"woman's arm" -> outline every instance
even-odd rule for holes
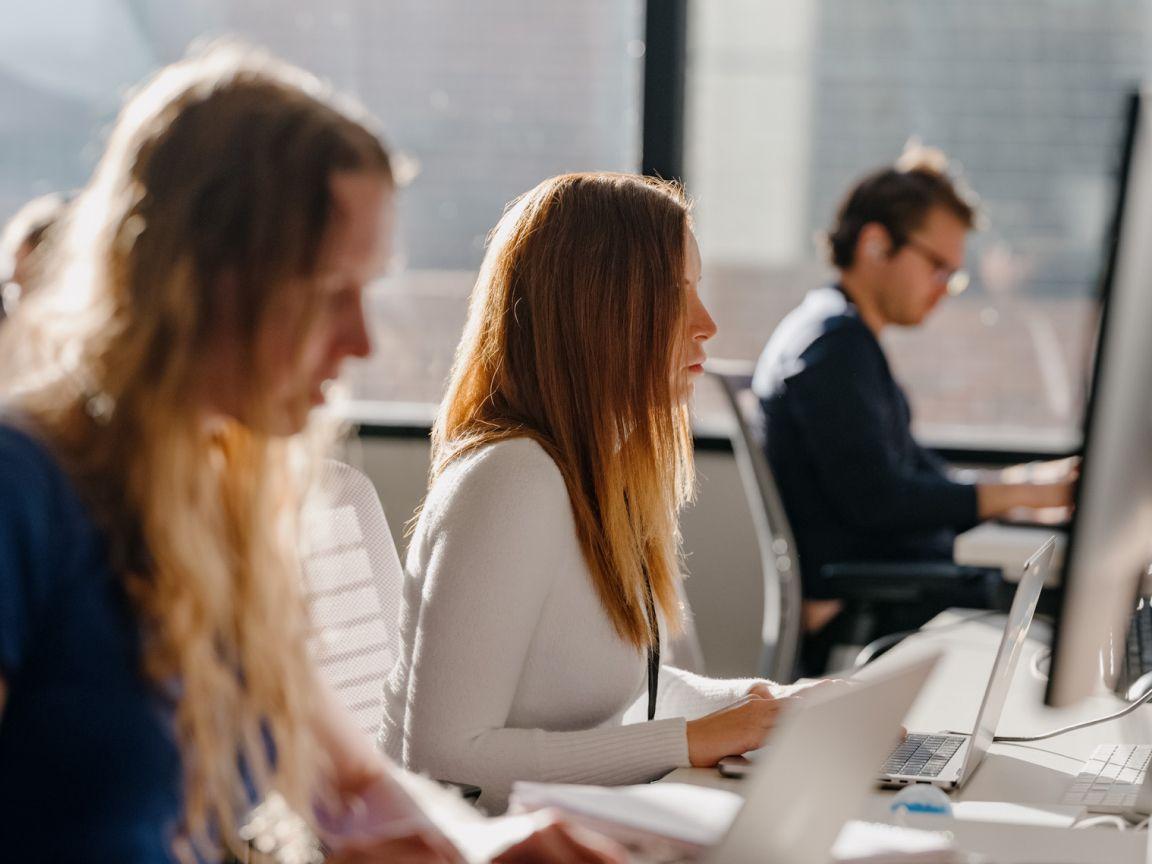
[[[514,780],[615,784],[643,782],[688,762],[684,720],[675,718],[641,726],[612,726],[573,731],[515,728],[509,719],[518,701],[526,668],[558,660],[534,656],[544,610],[558,578],[586,578],[565,483],[551,459],[532,441],[502,443],[438,482],[428,497],[408,560],[409,575],[421,584],[407,688],[407,712],[402,750],[407,765],[441,779],[479,785],[483,806],[502,809]],[[559,649],[568,687],[595,689],[598,685],[597,670],[590,665],[585,676],[579,675],[580,650]],[[569,630],[603,633],[603,621],[566,621]],[[532,699],[547,700],[547,693],[535,693]]]
[[[317,744],[328,756],[332,773],[328,797],[315,802],[317,822],[324,840],[336,851],[328,860],[350,864],[360,861],[380,860],[384,853],[397,860],[457,864],[464,859],[437,827],[429,815],[398,779],[398,770],[380,754],[356,725],[329,685],[317,673],[315,684],[316,701],[313,718],[313,731]],[[475,818],[470,809],[460,803],[465,818]]]
[[[321,826],[335,835],[369,834],[383,831],[392,835],[409,826],[414,829],[432,828],[433,823],[451,819],[469,821],[478,818],[477,812],[451,793],[444,792],[434,785],[415,782],[376,749],[371,740],[360,730],[331,687],[317,674],[315,687],[316,701],[313,730],[318,745],[325,751],[331,766],[330,791],[333,802],[317,801],[317,813]]]
[[[657,702],[657,717],[679,716],[692,720],[730,705],[745,696],[756,684],[771,684],[763,679],[753,678],[723,679],[707,677],[686,671],[676,666],[661,666]],[[646,691],[637,704],[646,709],[647,697]],[[629,712],[630,718],[636,717],[636,705]]]

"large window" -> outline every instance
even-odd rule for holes
[[[697,200],[696,218],[705,264],[704,290],[721,329],[710,353],[752,361],[782,315],[828,275],[813,235],[827,225],[840,193],[859,174],[894,157],[913,134],[951,153],[983,200],[989,225],[970,242],[971,291],[944,304],[923,328],[885,335],[896,371],[911,393],[922,435],[941,443],[1061,450],[1076,444],[1095,317],[1094,291],[1114,188],[1124,95],[1149,69],[1149,0],[689,0],[685,181]],[[41,0],[8,10],[0,36],[0,220],[33,195],[82,185],[93,166],[124,89],[204,36],[233,32],[301,64],[362,99],[418,170],[402,195],[397,268],[370,292],[377,355],[350,370],[355,398],[384,408],[379,416],[425,420],[441,394],[485,238],[507,201],[553,173],[586,169],[636,170],[640,164],[645,5],[641,0],[190,0]],[[714,416],[705,386],[697,402],[703,426]]]
[[[1059,450],[1077,445],[1095,318],[1095,292],[1115,187],[1125,96],[1148,70],[1149,4],[1144,0],[1102,0],[1098,2],[969,0],[747,0],[722,4],[694,0],[689,34],[688,185],[698,198],[697,218],[707,291],[721,330],[712,353],[753,361],[777,322],[808,290],[829,277],[815,235],[829,224],[839,198],[854,178],[895,158],[911,135],[950,153],[982,200],[989,226],[971,237],[968,262],[974,284],[967,294],[943,304],[924,327],[884,335],[895,370],[910,392],[922,437],[953,445]]]
[[[0,222],[33,195],[83,185],[99,154],[103,131],[111,122],[124,89],[160,65],[180,57],[193,38],[234,33],[298,63],[358,97],[379,118],[391,144],[405,154],[418,171],[401,196],[397,262],[392,275],[373,288],[369,302],[375,334],[376,356],[350,370],[355,396],[378,405],[404,403],[423,417],[439,398],[464,318],[466,299],[481,258],[485,237],[509,200],[549,176],[566,171],[599,169],[633,171],[639,168],[644,5],[640,0],[574,0],[544,3],[527,0],[219,0],[46,0],[9,9],[0,36]]]

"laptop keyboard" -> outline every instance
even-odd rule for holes
[[[1064,796],[1062,803],[1069,805],[1083,805],[1089,809],[1130,810],[1136,806],[1140,789],[1152,754],[1152,745],[1102,745],[1097,747]]]
[[[927,777],[937,777],[951,758],[967,740],[967,736],[953,735],[937,735],[909,734],[894,750],[883,765],[881,770],[882,774]]]
[[[1117,682],[1117,692],[1123,693],[1133,683],[1145,673],[1152,671],[1152,602],[1147,598],[1142,598],[1131,618],[1125,642],[1125,652],[1121,673]]]

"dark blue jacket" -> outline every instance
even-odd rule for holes
[[[833,562],[880,560],[951,560],[954,535],[978,522],[975,486],[950,481],[940,460],[913,440],[908,402],[893,377],[880,343],[860,318],[857,309],[837,286],[815,289],[780,324],[761,355],[752,384],[764,410],[766,449],[797,543],[806,597],[831,597],[819,577],[820,567]]]

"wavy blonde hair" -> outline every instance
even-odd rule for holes
[[[656,604],[675,627],[681,622],[675,580],[679,574],[679,510],[693,490],[692,446],[687,410],[674,391],[672,370],[679,367],[680,338],[685,324],[685,243],[689,220],[687,200],[678,185],[625,173],[567,174],[545,181],[513,203],[494,230],[470,303],[468,319],[433,433],[433,480],[461,455],[499,440],[521,436],[535,439],[558,465],[569,493],[579,541],[599,599],[620,637],[641,648],[654,639],[647,607],[647,578]]]
[[[245,786],[280,791],[299,812],[308,814],[327,767],[308,730],[315,682],[305,643],[307,621],[299,583],[295,524],[315,453],[331,436],[312,425],[301,435],[283,439],[259,431],[274,411],[265,398],[269,373],[254,346],[272,308],[291,308],[297,334],[303,336],[318,298],[313,276],[332,213],[331,179],[342,172],[372,172],[391,183],[390,157],[354,107],[336,105],[328,91],[307,74],[236,43],[217,44],[159,72],[126,102],[93,179],[70,208],[46,283],[7,325],[0,344],[0,396],[15,404],[60,458],[109,540],[110,557],[140,620],[144,670],[162,697],[172,701],[184,775],[185,812],[174,846],[184,858],[238,843],[236,819],[250,804]],[[249,375],[244,390],[244,421],[205,422],[203,357],[223,318],[233,322]]]

